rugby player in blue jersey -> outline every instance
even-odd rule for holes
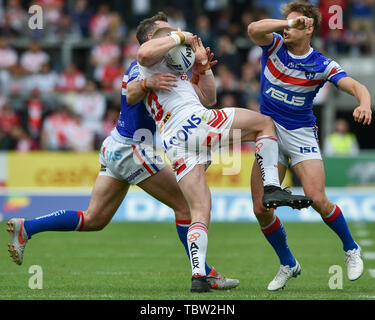
[[[39,218],[28,220],[14,218],[7,222],[10,239],[8,250],[14,262],[21,266],[23,259],[23,254],[27,242],[33,235],[43,231],[97,231],[103,229],[110,221],[127,194],[130,185],[137,185],[149,194],[174,210],[178,235],[189,258],[187,235],[191,220],[189,207],[176,181],[173,171],[154,151],[152,147],[140,142],[143,134],[152,136],[155,131],[155,124],[141,100],[145,97],[147,90],[170,90],[169,88],[175,86],[176,76],[166,73],[157,74],[147,78],[143,83],[133,80],[137,78],[139,73],[137,61],[134,61],[126,72],[122,85],[121,106],[121,111],[117,125],[108,138],[103,142],[100,153],[101,169],[93,189],[89,206],[86,211],[72,210],[60,210]],[[239,280],[224,277],[206,263],[207,281],[211,289],[230,289],[238,286]],[[159,13],[146,21],[149,35],[155,30],[167,24],[167,16],[163,13]],[[126,87],[131,83],[134,93],[130,98],[132,105],[128,103]],[[138,39],[141,44],[148,40],[147,35],[143,39]],[[214,65],[217,61],[211,61],[214,54],[210,54],[210,64]]]
[[[271,117],[275,124],[279,146],[279,175],[282,182],[289,163],[300,180],[306,195],[313,200],[313,207],[321,216],[323,220],[337,235],[342,240],[349,280],[357,280],[363,272],[363,264],[360,247],[352,238],[341,209],[335,204],[328,200],[325,191],[325,174],[317,137],[315,119],[312,108],[315,95],[325,82],[329,81],[342,90],[352,95],[358,100],[359,106],[354,109],[353,116],[355,121],[364,125],[370,125],[372,116],[370,95],[365,86],[348,76],[338,64],[310,46],[312,36],[319,28],[321,15],[317,7],[308,2],[299,2],[288,3],[284,8],[285,20],[265,19],[249,24],[248,31],[250,38],[262,48],[261,67],[261,93],[260,112]],[[280,269],[276,276],[268,285],[268,290],[274,291],[283,288],[289,279],[300,274],[301,266],[292,254],[287,244],[286,233],[279,219],[275,214],[273,209],[267,211],[262,204],[263,189],[260,169],[255,160],[251,178],[251,185],[254,211],[263,233],[276,252],[280,260]],[[283,30],[283,36],[276,33]]]

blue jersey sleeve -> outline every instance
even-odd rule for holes
[[[332,60],[330,64],[328,65],[330,66],[329,73],[327,77],[327,80],[334,84],[337,88],[337,82],[342,78],[347,77],[347,75],[343,68],[336,62]]]
[[[139,67],[138,63],[135,63],[130,66],[126,73],[128,76],[128,81],[126,82],[130,82],[137,78],[138,78],[139,74]]]
[[[274,32],[272,34],[273,36],[273,40],[271,44],[263,46],[259,46],[263,49],[263,52],[268,52],[269,49],[274,46],[274,45],[278,38],[281,42],[283,39],[283,37],[279,34]]]

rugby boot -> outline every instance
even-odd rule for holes
[[[210,272],[207,276],[207,280],[209,287],[209,288],[213,289],[224,290],[228,290],[237,287],[239,284],[239,280],[235,279],[226,278],[216,271],[214,267],[211,267],[211,271]]]
[[[309,207],[313,202],[311,198],[305,196],[299,195],[292,195],[289,190],[282,189],[276,186],[264,186],[264,195],[262,199],[262,203],[266,209],[276,208],[282,206],[288,206],[294,209],[300,209]]]
[[[210,292],[212,291],[209,287],[206,276],[197,275],[193,275],[192,278],[192,285],[190,291],[194,293]]]
[[[21,265],[23,261],[23,255],[24,249],[28,240],[29,239],[24,227],[24,219],[16,218],[11,218],[7,223],[7,230],[10,236],[10,241],[8,245],[8,249],[10,256],[16,264]]]

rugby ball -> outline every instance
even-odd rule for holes
[[[181,44],[169,50],[165,56],[166,61],[168,66],[175,71],[180,73],[184,73],[188,71],[193,65],[195,61],[195,55],[191,47],[187,45]]]

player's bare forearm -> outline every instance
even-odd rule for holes
[[[127,103],[131,105],[134,105],[138,103],[143,100],[146,95],[147,91],[144,90],[141,85],[141,81],[132,81],[127,83],[126,94]]]
[[[176,41],[170,36],[160,38],[152,39],[144,43],[140,48],[137,55],[137,59],[140,65],[148,67],[153,65],[160,61],[166,53],[177,45]]]
[[[258,45],[268,45],[272,43],[273,39],[272,33],[283,29],[288,27],[288,20],[270,19],[264,19],[254,22],[250,23],[248,27],[248,32],[249,36],[254,43]]]
[[[372,119],[371,100],[370,94],[367,88],[363,85],[357,81],[350,77],[344,77],[337,82],[337,86],[342,90],[348,93],[356,98],[359,102],[359,106],[354,109],[353,116],[355,121],[361,123],[370,125]]]
[[[209,74],[210,75],[199,75],[199,80],[197,84],[193,83],[194,88],[199,98],[201,103],[206,107],[212,106],[216,104],[216,85],[215,80],[213,75]]]
[[[140,65],[147,67],[149,67],[159,62],[168,51],[176,46],[180,44],[191,44],[193,38],[193,34],[189,32],[179,30],[176,34],[162,36],[148,41],[142,44],[139,50],[137,55],[137,59]],[[167,30],[164,32],[168,32]]]
[[[149,90],[160,90],[171,91],[171,87],[177,87],[177,78],[175,75],[168,73],[157,73],[143,80],[139,81],[134,81],[128,82],[127,87],[127,96],[126,94],[128,104],[134,105],[138,103],[144,99]]]
[[[285,28],[295,28],[300,30],[307,29],[313,27],[314,20],[305,16],[300,16],[293,19],[286,20],[280,19],[265,19],[258,21],[250,23],[248,27],[248,33],[251,39],[258,45],[262,46],[271,44],[273,40],[272,32],[276,32]]]

